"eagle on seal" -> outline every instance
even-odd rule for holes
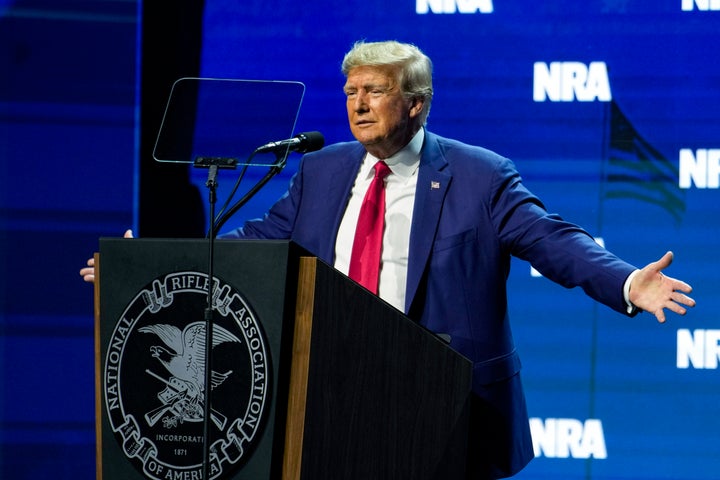
[[[142,333],[154,333],[162,340],[165,346],[157,345],[151,347],[152,356],[158,359],[176,381],[183,383],[186,398],[191,399],[195,402],[202,402],[204,398],[206,338],[205,332],[206,328],[205,322],[200,321],[189,324],[182,330],[172,325],[159,324],[142,327],[138,331]],[[212,338],[213,348],[225,342],[241,342],[238,338],[226,329],[214,323]],[[213,389],[226,380],[233,371],[222,373],[211,371],[211,385]]]

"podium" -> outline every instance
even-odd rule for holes
[[[210,442],[211,446],[210,479],[465,479],[472,363],[448,347],[445,342],[291,241],[218,240],[215,244],[213,341]],[[200,479],[202,474],[204,375],[205,326],[203,317],[210,280],[207,276],[207,240],[163,239],[101,239],[96,261],[95,308],[97,479]]]

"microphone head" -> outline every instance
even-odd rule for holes
[[[301,153],[305,153],[315,151],[321,149],[324,145],[324,138],[323,134],[318,131],[312,131],[308,132],[299,133],[296,137],[301,141],[295,151]]]

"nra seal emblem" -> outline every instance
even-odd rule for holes
[[[158,480],[175,479],[201,479],[205,445],[204,441],[206,324],[204,318],[209,283],[207,274],[187,271],[172,273],[154,280],[134,297],[118,320],[107,346],[103,382],[106,410],[113,434],[126,456],[145,477]],[[215,310],[212,336],[210,440],[210,479],[226,479],[246,462],[261,436],[269,407],[271,370],[264,331],[241,294],[215,277],[213,293]]]

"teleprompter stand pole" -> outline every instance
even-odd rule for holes
[[[208,178],[206,184],[208,188],[210,214],[209,228],[207,236],[208,240],[208,282],[207,303],[204,311],[205,337],[204,403],[203,430],[204,449],[203,447],[202,480],[210,479],[211,446],[211,440],[210,436],[212,359],[214,315],[213,295],[214,291],[214,246],[216,234],[215,221],[215,211],[218,168],[236,168],[238,162],[233,158],[214,157],[198,157],[193,164],[198,168],[208,168]]]
[[[204,385],[205,395],[203,426],[204,447],[203,452],[202,480],[210,480],[211,450],[210,425],[211,411],[212,346],[213,338],[214,312],[213,298],[214,290],[214,244],[216,235],[221,226],[262,188],[267,182],[281,171],[286,166],[289,150],[285,152],[275,152],[276,160],[264,177],[255,185],[219,219],[215,219],[215,211],[218,168],[237,168],[237,160],[233,158],[217,157],[198,157],[194,163],[195,168],[209,168],[207,184],[209,192],[209,215],[210,223],[207,236],[209,249],[208,260],[208,272],[209,284],[207,298],[207,303],[204,315],[206,344]],[[249,165],[257,151],[251,155],[247,165]]]

